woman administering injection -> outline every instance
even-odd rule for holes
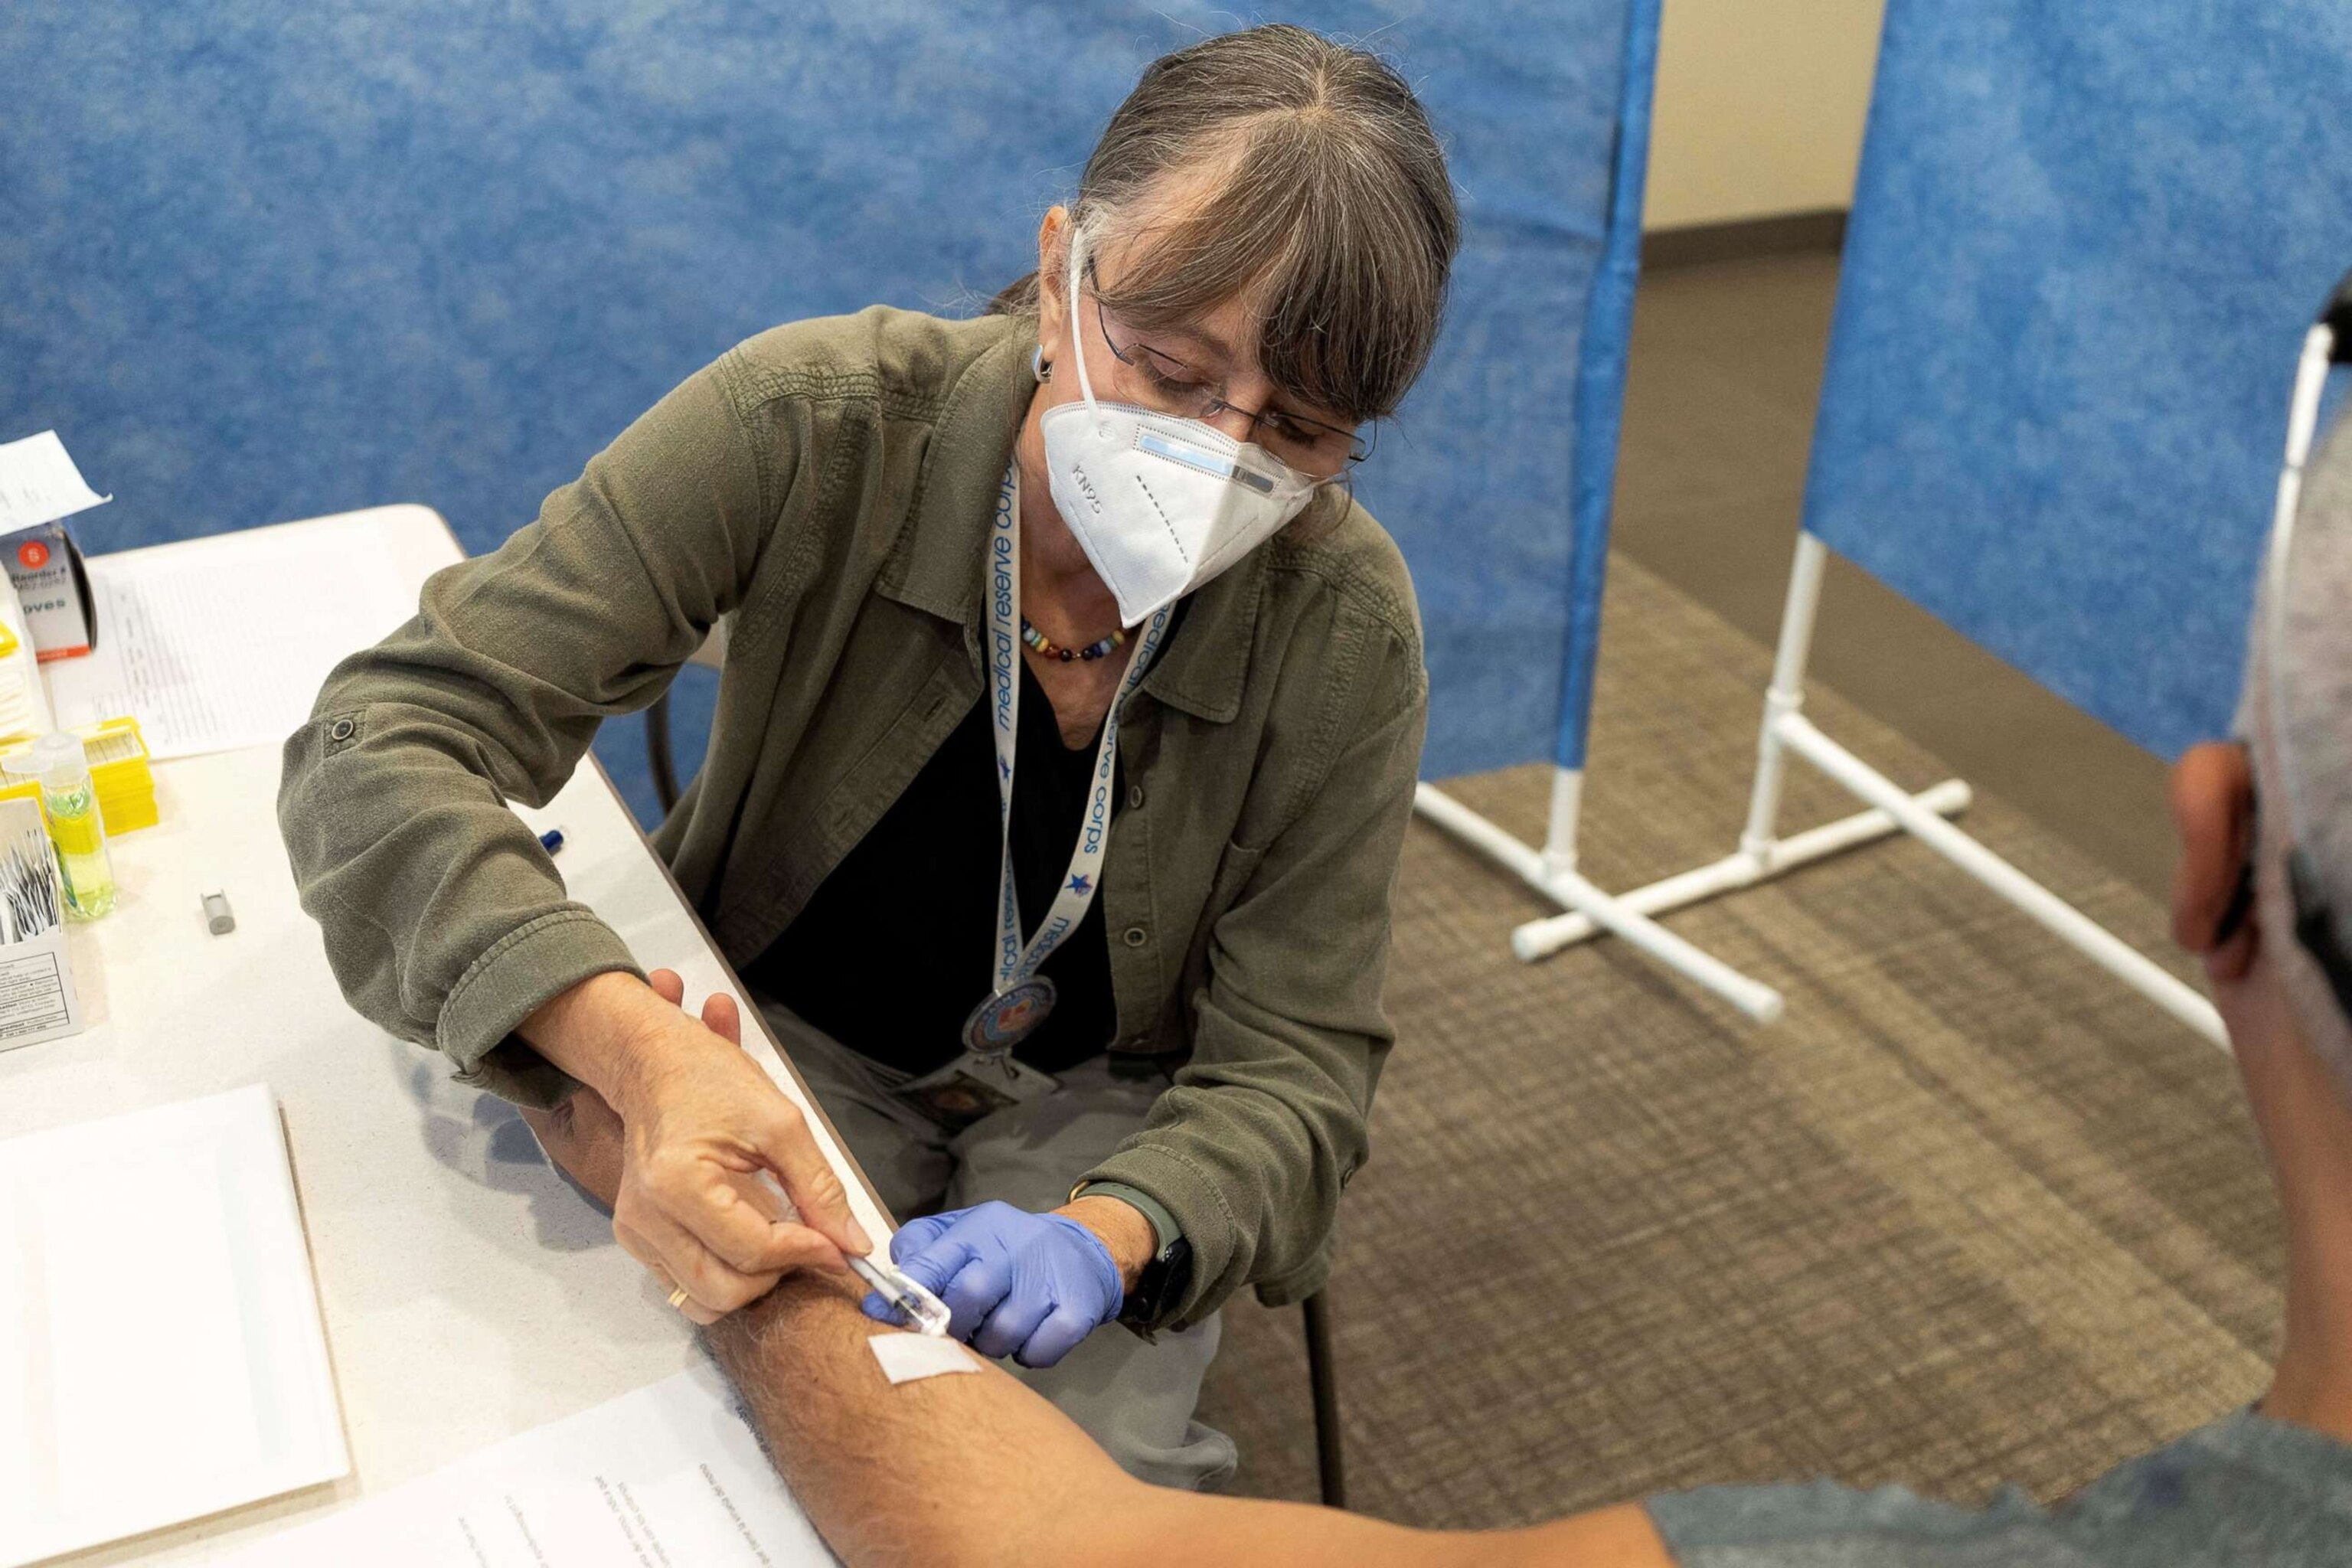
[[[502,799],[545,800],[571,773],[601,720],[646,707],[719,620],[731,627],[710,752],[656,842],[886,1204],[909,1216],[893,1256],[951,1307],[956,1334],[1010,1358],[1139,1476],[1193,1485],[1231,1467],[1231,1443],[1191,1420],[1223,1300],[1244,1284],[1285,1301],[1321,1284],[1339,1192],[1366,1155],[1366,1112],[1391,1032],[1380,1003],[1392,888],[1418,761],[1426,691],[1411,587],[1394,547],[1345,483],[1432,351],[1458,231],[1442,153],[1410,89],[1381,60],[1288,26],[1214,37],[1153,64],[1111,121],[1071,201],[1040,225],[1037,270],[976,321],[887,310],[777,328],[730,352],[629,428],[499,552],[436,576],[415,621],[337,671],[288,751],[279,813],[303,894],[353,1005],[525,1106],[559,1159],[620,1164],[615,1233],[699,1321],[866,1244],[796,1111],[748,1059],[649,986],[620,939],[576,903]],[[783,1225],[754,1172],[776,1173],[803,1220]]]

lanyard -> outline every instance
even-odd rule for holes
[[[1000,797],[1000,878],[994,995],[1001,996],[1032,979],[1047,957],[1078,924],[1096,894],[1108,836],[1120,715],[1127,700],[1146,676],[1172,612],[1164,607],[1151,616],[1104,722],[1093,772],[1092,786],[1071,860],[1048,914],[1024,946],[1010,849],[1010,826],[1017,748],[1020,690],[1019,585],[1020,493],[1017,458],[1006,469],[993,519],[984,595],[988,602],[990,698]]]

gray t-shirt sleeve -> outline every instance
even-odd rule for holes
[[[2101,1560],[2083,1556],[2050,1531],[2050,1516],[2020,1493],[2007,1489],[1985,1509],[1968,1509],[1923,1498],[1902,1486],[1859,1491],[1824,1481],[1796,1485],[1708,1488],[1652,1499],[1646,1506],[1680,1568],[2082,1568]]]
[[[1681,1568],[2200,1568],[2258,1563],[2275,1568],[2309,1568],[2352,1563],[2352,1449],[2317,1433],[2242,1413],[2122,1466],[2053,1509],[2043,1509],[2017,1489],[2006,1489],[1982,1509],[1928,1500],[1899,1486],[1860,1492],[1825,1481],[1793,1486],[1716,1487],[1650,1499],[1647,1509]]]

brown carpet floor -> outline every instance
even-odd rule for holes
[[[1672,917],[1675,930],[1788,994],[1787,1017],[1763,1028],[1606,940],[1523,966],[1507,951],[1511,926],[1545,910],[1535,896],[1423,823],[1406,847],[1390,1001],[1401,1036],[1373,1116],[1374,1156],[1343,1206],[1341,1258],[1332,1290],[1353,1506],[1394,1520],[1442,1526],[1506,1525],[1702,1481],[1831,1477],[1975,1500],[2006,1479],[2049,1498],[2260,1393],[2280,1306],[2283,1242],[2272,1196],[2228,1060],[1915,843],[1891,840]],[[1612,568],[1583,839],[1583,869],[1622,889],[1727,852],[1742,816],[1769,658],[1759,645],[1622,556]],[[1314,1449],[1297,1312],[1236,1304],[1202,1411],[1243,1447],[1240,1492],[1312,1498]],[[2157,904],[1997,799],[1979,799],[1965,824],[2000,852],[2132,942],[2174,963]],[[1937,760],[1826,692],[1808,705],[1831,733],[1914,788],[1945,775]],[[1547,775],[1540,766],[1458,781],[1458,796],[1531,840],[1540,837]],[[1784,831],[1853,810],[1836,788],[1792,762]]]

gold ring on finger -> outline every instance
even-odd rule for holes
[[[682,1310],[689,1298],[689,1292],[685,1287],[679,1287],[672,1291],[667,1299],[667,1303],[672,1309]]]

